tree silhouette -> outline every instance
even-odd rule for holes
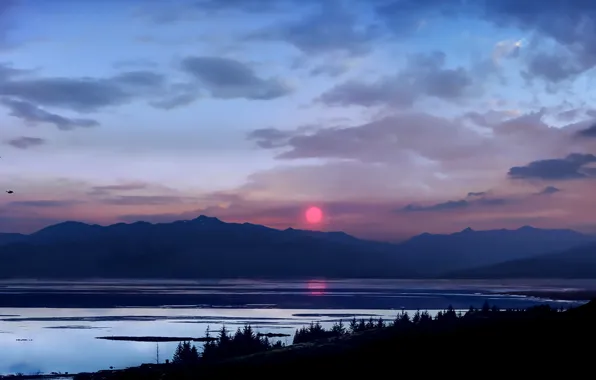
[[[180,342],[177,347],[173,357],[173,362],[177,364],[193,364],[199,361],[199,355],[198,351],[194,345],[187,341],[183,342]]]
[[[354,332],[358,331],[358,322],[356,318],[357,317],[353,317],[353,318],[350,322],[349,327],[349,331],[352,333],[356,333]]]
[[[463,315],[460,311],[456,311],[451,305],[445,310],[437,312],[434,319],[428,311],[416,311],[411,319],[407,312],[403,311],[397,315],[393,323],[386,324],[383,318],[352,319],[347,328],[341,320],[333,324],[331,328],[325,329],[320,322],[313,322],[296,330],[293,340],[293,344],[309,343],[361,332],[368,330],[382,330],[393,331],[397,334],[403,333],[428,333],[432,334],[470,324],[485,323],[494,320],[515,320],[533,318],[545,318],[561,314],[560,310],[552,308],[547,305],[524,309],[514,309],[502,310],[485,302],[482,308],[478,310],[472,307]],[[280,341],[273,343],[266,337],[258,333],[249,325],[240,328],[231,336],[224,324],[219,331],[216,339],[205,341],[201,355],[197,347],[188,342],[180,342],[177,347],[171,363],[182,365],[198,363],[202,360],[207,361],[214,361],[266,351],[284,347]],[[205,333],[206,338],[210,338],[211,333],[208,327]]]
[[[421,314],[419,310],[417,310],[414,315],[412,319],[412,322],[415,324],[419,324],[421,319]]]
[[[338,323],[334,324],[331,330],[334,335],[337,336],[341,336],[345,334],[346,333],[346,329],[341,319]]]
[[[482,314],[487,315],[490,311],[490,305],[487,300],[486,300],[483,305],[481,310],[482,312]]]

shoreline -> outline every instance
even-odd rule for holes
[[[0,379],[10,378],[13,379],[56,379],[75,378],[84,379],[91,378],[95,379],[97,377],[87,377],[91,375],[111,375],[119,373],[123,374],[145,369],[151,371],[167,368],[167,364],[152,364],[147,363],[120,369],[101,370],[89,372],[84,371],[76,373],[60,374],[26,375],[20,376],[0,375]],[[596,295],[595,291],[534,291],[532,292],[508,292],[508,294],[526,296],[538,296],[545,297],[554,295],[559,296],[565,295],[568,299],[578,300],[589,295]],[[141,336],[112,336],[110,337],[96,337],[96,339],[139,341],[153,342],[166,341],[203,341],[207,339],[203,338],[177,337]],[[302,343],[290,345],[274,352],[281,353],[285,351],[294,352],[304,347]],[[256,334],[263,336],[288,336],[288,334]],[[350,340],[361,334],[356,334],[346,338]],[[255,355],[259,356],[265,355],[269,357],[272,352]],[[582,306],[578,309],[583,309],[586,307]],[[239,360],[234,357],[233,361]]]
[[[217,290],[194,293],[150,292],[141,292],[116,290],[95,292],[63,291],[49,291],[43,288],[37,289],[24,289],[18,292],[5,292],[0,289],[0,308],[74,308],[78,309],[101,308],[131,308],[201,309],[300,309],[335,310],[347,309],[354,310],[380,309],[389,310],[401,310],[408,307],[399,299],[401,291],[387,288],[367,292],[365,287],[361,289],[298,289],[242,289],[230,292]],[[499,296],[517,301],[526,297],[528,301],[559,302],[577,301],[581,302],[596,298],[596,289],[589,290],[580,286],[570,287],[552,287],[543,289],[537,288],[523,289],[512,287],[501,289],[460,289],[429,289],[421,293],[426,297],[435,293],[438,297],[445,293],[457,292],[461,295]],[[416,289],[404,289],[403,297],[411,298],[419,293]],[[351,295],[358,295],[363,291],[367,294],[363,297],[347,297]],[[458,306],[466,308],[471,305],[467,304]],[[411,310],[419,308],[415,306]]]
[[[374,377],[395,369],[395,359],[399,358],[409,371],[420,370],[416,354],[426,348],[449,344],[452,349],[446,354],[441,352],[435,359],[439,362],[439,357],[452,363],[464,356],[481,365],[473,368],[485,368],[492,363],[496,355],[503,355],[502,346],[517,339],[528,343],[507,350],[505,363],[509,363],[511,370],[519,368],[518,359],[527,353],[526,349],[529,344],[532,352],[544,357],[552,352],[553,346],[544,343],[544,332],[549,330],[549,340],[561,343],[557,347],[562,347],[560,357],[570,363],[575,363],[580,354],[585,352],[582,346],[570,344],[581,331],[592,335],[595,331],[591,322],[596,310],[593,302],[575,309],[562,312],[537,307],[531,314],[521,310],[509,312],[475,310],[471,316],[458,316],[452,311],[431,322],[418,320],[400,319],[396,328],[386,326],[329,338],[308,340],[278,349],[219,359],[215,361],[197,362],[191,365],[167,364],[147,364],[122,370],[104,371],[77,374],[76,380],[136,379],[140,378],[151,379],[208,378],[212,377],[231,378],[242,376],[258,375],[262,378],[279,378],[279,371],[289,370],[299,377],[313,376],[313,368],[317,368],[321,373],[335,371],[336,377],[346,377],[355,373],[366,371]],[[484,346],[469,343],[476,340]],[[535,368],[528,368],[535,374]],[[545,372],[550,373],[551,369],[547,368]],[[437,366],[442,373],[442,366]]]
[[[560,301],[576,301],[580,302],[583,301],[587,302],[593,299],[596,299],[596,290],[572,290],[568,291],[564,290],[547,290],[543,291],[539,290],[530,290],[528,291],[515,291],[500,293],[499,294],[518,296],[523,296],[545,300]]]
[[[405,309],[412,310],[421,309],[416,306],[408,307],[387,297],[380,296],[363,299],[349,299],[345,296],[337,296],[321,294],[293,296],[278,295],[274,297],[267,295],[257,300],[247,299],[243,296],[227,298],[225,303],[215,297],[211,299],[202,299],[197,303],[197,299],[192,297],[150,296],[137,297],[139,296],[125,297],[112,294],[87,296],[61,294],[54,297],[44,294],[21,295],[20,297],[9,297],[0,294],[0,309],[34,309],[38,308],[61,309],[178,309],[272,309],[295,310],[392,310],[399,311]],[[596,298],[596,291],[512,291],[508,292],[488,291],[481,294],[487,297],[496,296],[511,297],[511,301],[523,301],[523,297],[529,302],[557,303],[562,302],[584,302]],[[471,303],[452,305],[459,309],[467,309]],[[441,307],[422,307],[429,310],[441,310]]]

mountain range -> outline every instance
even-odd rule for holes
[[[57,279],[94,278],[293,278],[303,277],[352,278],[442,278],[447,274],[451,277],[508,277],[507,272],[524,277],[520,268],[526,268],[531,277],[539,277],[541,260],[557,260],[546,277],[557,276],[556,268],[567,268],[571,274],[576,261],[571,260],[566,267],[559,262],[567,260],[566,253],[551,253],[567,251],[582,257],[589,254],[590,243],[596,244],[596,237],[569,230],[548,230],[526,227],[515,230],[503,230],[475,231],[469,228],[457,233],[442,235],[424,233],[399,244],[394,244],[360,239],[341,232],[325,232],[291,229],[280,230],[249,223],[227,223],[215,218],[203,215],[191,220],[152,224],[147,222],[123,223],[106,226],[92,225],[79,222],[66,222],[50,226],[31,234],[0,234],[0,278],[53,278]]]
[[[548,278],[587,279],[596,278],[596,243],[579,246],[565,251],[553,253],[549,253],[529,258],[517,260],[513,260],[486,266],[454,272],[444,277],[469,279],[508,278]]]
[[[565,229],[540,229],[527,226],[514,230],[503,229],[495,230],[475,231],[469,228],[456,233],[445,235],[421,234],[410,239],[400,245],[403,257],[408,266],[419,268],[424,274],[441,277],[446,273],[471,268],[481,267],[515,260],[528,259],[550,252],[561,252],[582,245],[596,242],[596,237]]]

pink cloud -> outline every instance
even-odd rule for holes
[[[516,228],[529,223],[537,227],[562,227],[589,228],[596,206],[592,180],[588,177],[570,181],[546,176],[511,179],[507,174],[513,167],[525,167],[535,161],[564,159],[568,154],[587,154],[595,148],[594,139],[577,137],[578,133],[591,125],[589,120],[558,128],[547,125],[544,111],[518,116],[496,112],[478,113],[449,118],[417,113],[395,114],[370,123],[348,127],[298,129],[282,133],[262,132],[250,134],[262,148],[278,149],[280,166],[250,174],[244,185],[225,191],[213,192],[171,188],[160,184],[136,181],[99,184],[76,180],[35,181],[18,179],[19,188],[27,190],[0,200],[0,230],[29,232],[53,221],[73,219],[107,224],[122,221],[168,221],[193,218],[201,214],[219,217],[226,221],[258,223],[278,228],[319,228],[327,230],[343,230],[358,236],[395,241],[420,232],[446,233],[469,227],[477,229],[496,228]],[[304,224],[303,211],[312,204],[321,207],[326,215],[323,225],[311,226]],[[548,186],[560,190],[542,193]]]

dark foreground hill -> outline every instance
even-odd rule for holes
[[[592,303],[564,312],[557,312],[541,307],[527,312],[480,312],[476,318],[460,318],[444,316],[441,321],[414,325],[410,322],[399,324],[400,328],[392,327],[381,328],[327,340],[311,342],[242,357],[204,364],[185,366],[171,364],[161,365],[148,365],[127,370],[79,375],[79,380],[120,379],[156,379],[249,378],[274,379],[290,375],[294,378],[316,379],[329,378],[376,378],[414,376],[426,377],[463,375],[484,378],[496,375],[508,377],[553,376],[580,377],[591,371],[589,365],[592,355],[588,345],[596,338],[596,305]]]
[[[596,278],[596,244],[589,244],[570,249],[562,252],[545,254],[534,257],[521,260],[514,260],[488,266],[452,273],[448,277],[468,279],[517,278],[558,278],[581,279]]]
[[[359,239],[342,232],[321,232],[290,229],[279,230],[248,223],[226,223],[216,218],[201,216],[193,220],[154,224],[145,222],[121,223],[108,226],[91,225],[78,222],[66,222],[51,226],[29,235],[13,234],[0,234],[0,278],[51,278],[58,279],[91,278],[260,278],[264,277],[287,278],[299,277],[356,278],[400,278],[437,277],[447,272],[503,262],[508,260],[532,257],[556,249],[563,250],[593,241],[595,237],[568,230],[544,230],[528,227],[512,230],[475,231],[469,229],[449,235],[421,234],[401,244],[393,244]]]

